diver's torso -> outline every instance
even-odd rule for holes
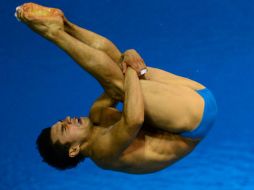
[[[181,136],[169,133],[160,130],[149,128],[151,129],[147,129],[144,125],[143,127],[131,144],[126,148],[118,159],[107,162],[96,160],[97,165],[105,169],[114,170],[129,173],[148,173],[155,172],[164,168],[172,164],[186,155],[193,150],[193,149],[198,142],[193,140],[189,140],[181,137]]]

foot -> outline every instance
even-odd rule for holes
[[[64,16],[62,11],[58,9],[45,7],[32,3],[26,3],[21,6],[17,7],[16,10],[15,16],[16,16],[18,20],[25,23],[32,29],[45,37],[50,38],[57,32],[60,30],[63,30],[64,26],[63,21]]]

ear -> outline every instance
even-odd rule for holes
[[[80,151],[80,145],[79,144],[77,145],[72,145],[69,149],[69,157],[73,157],[72,158],[78,155]]]

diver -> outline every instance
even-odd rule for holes
[[[45,7],[32,3],[26,3],[16,9],[16,17],[30,28],[62,49],[87,72],[97,79],[105,91],[93,104],[88,117],[72,118],[68,117],[55,123],[52,127],[43,129],[37,140],[37,147],[44,161],[55,168],[62,169],[72,168],[86,158],[91,158],[100,168],[129,173],[139,174],[156,172],[169,166],[189,154],[206,135],[215,121],[217,110],[216,102],[210,90],[198,82],[155,68],[147,67],[138,52],[133,49],[121,53],[111,41],[95,33],[80,27],[70,22],[59,9]],[[116,106],[119,101],[123,101],[123,111],[116,110]],[[85,89],[89,92],[89,86]]]

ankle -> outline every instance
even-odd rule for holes
[[[58,36],[61,36],[61,33],[64,32],[61,28],[57,28],[53,29],[49,29],[43,36],[44,36],[48,39],[52,41],[58,41],[56,40],[60,37]]]
[[[64,17],[63,22],[64,20],[64,29],[67,33],[71,34],[72,33],[74,29],[73,24]]]

